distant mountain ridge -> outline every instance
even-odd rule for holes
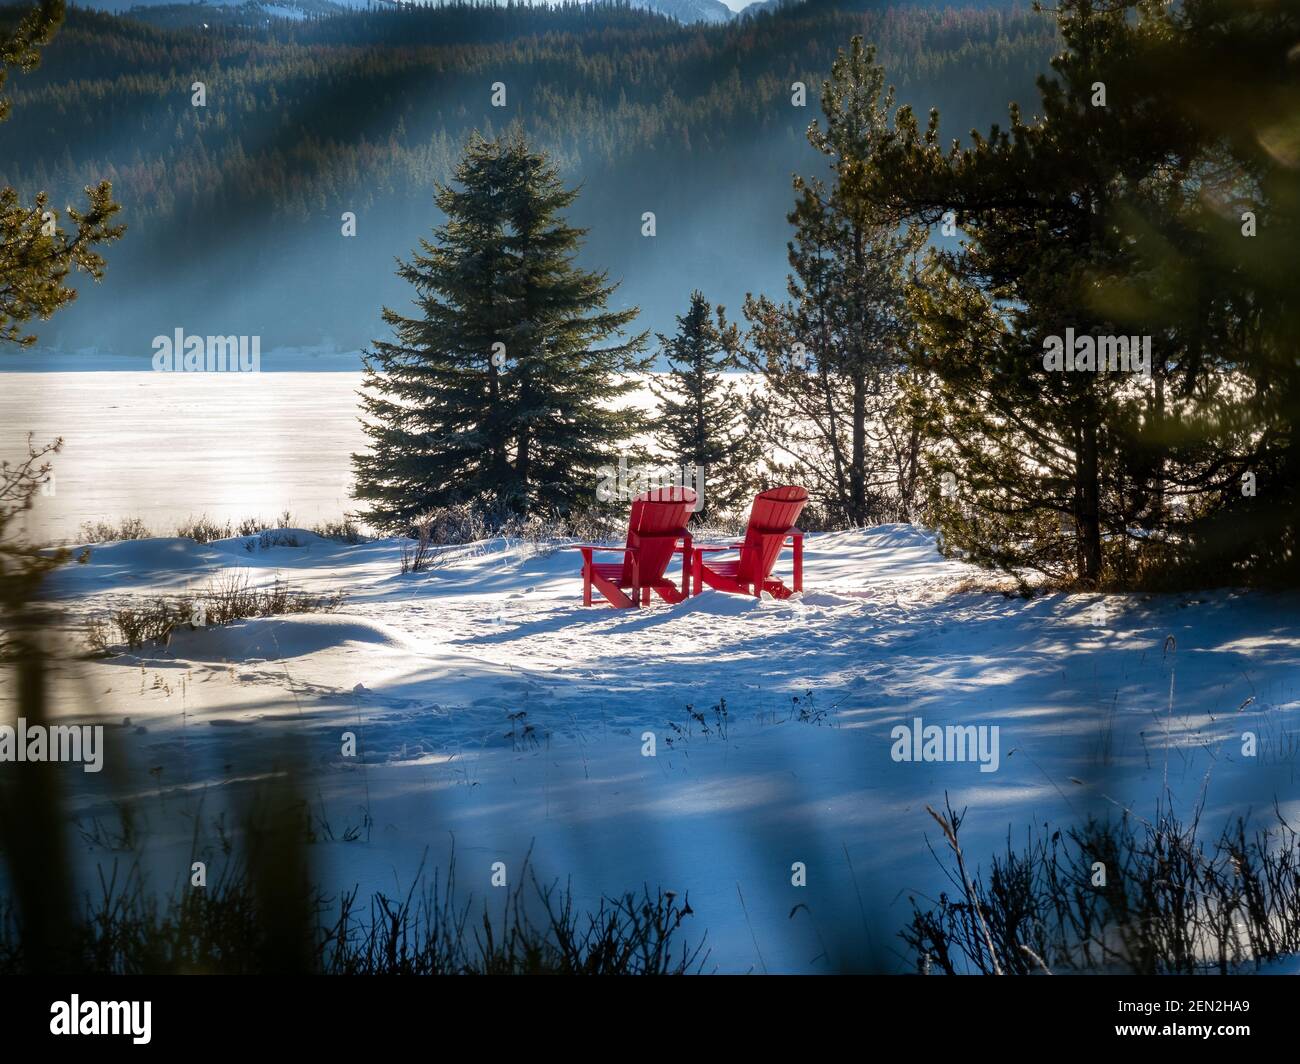
[[[720,0],[630,0],[631,6],[662,14],[684,24],[689,24],[701,22],[716,24],[729,22],[739,14],[775,8],[782,0],[757,0],[739,12],[734,11]],[[364,0],[339,0],[343,3],[364,6]],[[389,3],[400,4],[407,0],[388,0]]]
[[[719,0],[633,0],[633,5],[663,14],[685,24],[700,22],[721,23],[730,21],[737,14]]]
[[[263,351],[310,347],[354,352],[384,332],[381,307],[407,307],[411,288],[393,269],[441,218],[431,198],[438,184],[451,180],[468,138],[515,128],[558,163],[566,186],[583,189],[567,217],[588,233],[580,262],[621,282],[616,307],[640,307],[637,329],[670,332],[692,287],[735,312],[747,294],[784,292],[793,174],[820,175],[826,163],[805,138],[826,71],[855,32],[876,42],[903,104],[944,114],[945,131],[983,127],[1006,116],[1007,100],[1026,99],[1059,44],[1053,22],[1025,9],[893,7],[890,0],[804,0],[771,12],[691,24],[628,3],[383,5],[330,11],[325,0],[264,0],[256,5],[169,3],[135,8],[127,18],[73,6],[37,70],[14,79],[15,107],[0,129],[0,187],[49,191],[51,203],[79,203],[85,185],[109,176],[129,230],[112,250],[105,284],[79,284],[76,304],[37,334],[46,346],[145,352],[158,334],[259,335]],[[206,105],[191,103],[191,81],[206,81]],[[807,84],[807,105],[793,103],[793,80]],[[509,88],[500,106],[492,101],[496,81]],[[658,232],[642,231],[652,211]]]
[[[410,0],[210,0],[181,7],[172,0],[81,0],[85,7],[119,13],[129,11],[143,12],[166,7],[172,16],[166,20],[170,25],[203,23],[235,10],[283,18],[298,18],[366,8],[395,8],[411,6]],[[683,24],[724,24],[741,15],[776,9],[783,0],[756,0],[737,13],[720,0],[629,0],[633,7],[661,14]],[[784,0],[788,4],[799,0]]]

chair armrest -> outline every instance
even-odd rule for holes
[[[697,545],[693,547],[694,552],[702,553],[707,552],[726,551],[738,549],[738,545]]]
[[[629,552],[636,553],[639,548],[631,546],[623,546],[619,547],[585,544],[571,544],[569,545],[562,545],[559,549],[574,549],[586,552],[590,551]]]

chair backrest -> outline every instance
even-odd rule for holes
[[[696,502],[696,494],[692,489],[680,486],[668,486],[643,492],[633,500],[626,546],[638,548],[639,578],[642,586],[662,579],[675,550],[678,537],[685,533],[689,512]],[[631,556],[625,556],[622,578],[624,584],[630,584],[632,576]]]
[[[802,510],[808,499],[808,493],[804,488],[796,486],[780,486],[760,493],[754,500],[738,564],[738,578],[742,583],[759,584],[770,575],[786,538],[794,527]]]

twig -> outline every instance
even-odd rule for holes
[[[943,816],[927,804],[926,809],[941,827],[955,856],[966,893],[970,899],[981,928],[996,976],[1003,974],[997,958],[989,931],[982,912],[982,908],[966,873],[963,855],[957,839],[956,828]]]

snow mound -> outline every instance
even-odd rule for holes
[[[84,545],[72,549],[75,558],[88,549],[87,559],[83,563],[72,562],[57,569],[47,580],[44,590],[52,599],[118,588],[135,588],[145,586],[157,591],[172,590],[188,586],[196,575],[212,572],[230,563],[224,555],[187,538],[167,537]]]
[[[90,568],[128,570],[133,574],[156,574],[199,570],[221,562],[212,548],[196,543],[193,539],[178,537],[167,537],[113,542],[89,545],[90,555],[85,567]],[[84,548],[74,548],[75,554]]]
[[[690,598],[686,602],[671,607],[675,616],[691,614],[732,617],[741,616],[755,610],[762,609],[764,605],[757,599],[746,595],[726,594],[715,592],[707,592],[702,595]]]
[[[250,661],[300,657],[357,644],[404,650],[413,650],[405,635],[388,626],[362,617],[341,614],[321,614],[252,619],[212,628],[179,631],[173,634],[169,649],[170,656],[199,661]]]
[[[803,606],[831,607],[854,606],[861,604],[861,596],[845,595],[827,591],[819,590],[817,591],[805,591],[791,600],[801,602]]]

